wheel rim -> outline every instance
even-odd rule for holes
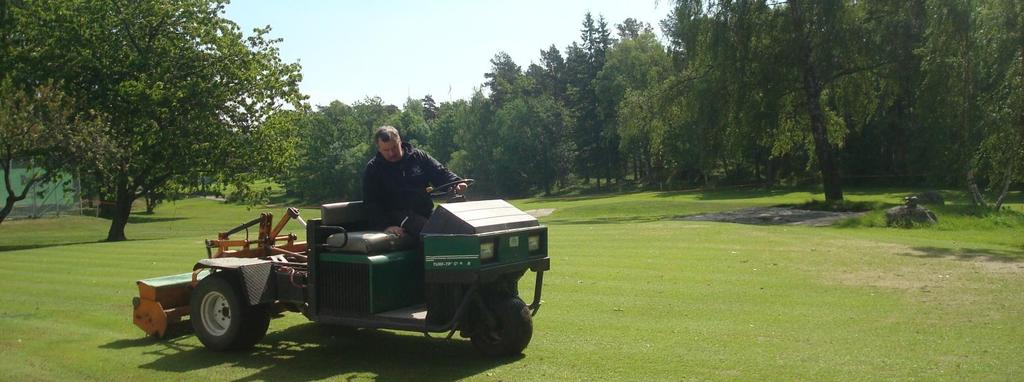
[[[215,336],[220,336],[226,333],[230,324],[231,318],[231,311],[226,297],[222,294],[215,291],[211,291],[204,296],[201,305],[201,320],[204,328],[211,334]]]

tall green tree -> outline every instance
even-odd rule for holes
[[[719,53],[733,51],[728,46],[731,41],[720,34],[714,39],[715,33],[727,29],[720,20],[734,18],[731,8],[719,7],[718,13],[709,13],[701,1],[678,1],[672,16],[663,23],[672,41],[671,50],[677,70],[658,93],[663,103],[675,105],[659,108],[676,119],[667,123],[667,155],[677,166],[670,176],[688,183],[697,183],[711,186],[716,182],[724,161],[736,156],[728,150],[726,129],[731,104],[729,88],[739,80],[729,73],[732,62]]]
[[[984,116],[980,129],[981,141],[976,146],[968,172],[968,186],[976,204],[1000,210],[1013,183],[1024,180],[1024,5],[1014,1],[996,1],[984,3],[981,7],[977,41],[985,42],[982,48],[984,56],[978,59],[979,71],[984,77],[980,82],[979,93],[979,104]],[[985,177],[996,192],[995,201],[990,205],[974,180],[975,172]]]
[[[573,42],[566,50],[567,109],[571,112],[574,120],[573,133],[576,160],[574,170],[588,182],[592,178],[597,179],[597,185],[600,189],[602,178],[610,179],[618,163],[617,132],[613,132],[609,126],[614,126],[610,122],[613,118],[613,112],[602,108],[596,92],[595,81],[606,61],[606,54],[612,43],[612,38],[603,17],[599,17],[596,21],[588,11],[584,17],[580,43]]]
[[[505,52],[498,52],[491,60],[491,71],[484,74],[486,79],[485,85],[490,92],[489,97],[494,105],[499,108],[505,104],[508,100],[519,95],[520,88],[516,86],[523,74],[521,67]]]
[[[535,97],[520,97],[511,100],[495,114],[495,128],[500,144],[495,151],[496,169],[499,175],[495,180],[503,194],[518,196],[528,195],[533,189],[538,189],[549,195],[561,175],[566,172],[568,149],[567,125],[570,121],[563,108],[550,96],[539,96]]]
[[[497,161],[495,149],[501,145],[500,138],[494,130],[495,109],[491,100],[478,90],[469,101],[465,110],[455,115],[455,130],[459,132],[454,139],[460,150],[453,153],[449,167],[461,176],[475,179],[479,181],[474,187],[479,194],[497,194],[499,190],[496,179],[503,175],[497,170]]]
[[[335,101],[314,112],[297,117],[298,135],[300,139],[299,148],[299,160],[295,162],[296,166],[284,173],[288,189],[301,198],[320,202],[326,201],[357,200],[360,193],[361,170],[369,158],[368,153],[373,150],[368,132],[359,124],[357,114],[353,107]]]
[[[558,49],[552,44],[548,49],[540,51],[540,62],[529,66],[526,74],[532,81],[538,89],[538,93],[550,96],[563,105],[567,102],[566,93],[567,82],[566,75],[566,65],[565,60]]]
[[[626,18],[621,24],[617,24],[616,28],[619,40],[635,39],[640,37],[643,34],[652,34],[655,32],[649,23],[639,21],[634,18]]]
[[[60,84],[49,78],[36,75],[34,62],[30,59],[40,47],[39,34],[46,31],[32,28],[30,5],[20,1],[0,1],[0,169],[5,197],[0,208],[0,224],[10,214],[16,203],[25,199],[33,186],[55,183],[90,163],[95,163],[102,153],[111,151],[111,147],[103,134],[104,120],[101,115],[92,111],[75,111],[75,100],[62,91]],[[18,187],[13,179],[15,166],[23,171]]]
[[[949,143],[939,140],[935,131],[941,127],[926,124],[919,95],[922,85],[923,78],[921,49],[928,17],[924,0],[911,0],[903,2],[865,2],[864,28],[869,31],[863,37],[868,38],[873,49],[868,52],[875,61],[886,63],[876,70],[878,93],[877,101],[878,109],[869,113],[871,119],[862,131],[850,134],[842,157],[844,172],[849,175],[866,177],[879,176],[889,180],[922,182],[929,179],[933,182],[946,176],[945,171],[932,166],[933,161],[939,160],[933,152],[945,151]]]
[[[620,40],[608,51],[606,64],[598,74],[595,83],[598,98],[606,108],[615,108],[614,118],[610,123],[616,130],[619,141],[618,149],[623,157],[633,164],[635,179],[639,179],[642,173],[649,173],[653,164],[651,157],[652,150],[651,143],[658,139],[654,135],[658,129],[640,125],[642,123],[657,123],[639,115],[646,115],[650,105],[644,105],[639,97],[651,94],[650,90],[667,80],[673,70],[671,58],[652,32],[645,32],[635,36]],[[630,91],[635,98],[625,106],[637,109],[632,116],[626,117],[622,116],[624,99]]]
[[[428,94],[423,97],[421,101],[422,103],[423,117],[428,124],[435,122],[439,115],[439,108],[436,102],[430,94]]]
[[[295,135],[294,147],[295,157],[275,178],[282,183],[291,194],[301,199],[318,202],[331,202],[343,200],[357,200],[361,198],[361,176],[367,161],[375,155],[377,149],[373,142],[373,132],[379,127],[386,124],[397,125],[396,121],[401,121],[402,113],[392,105],[385,104],[379,97],[368,97],[349,106],[337,100],[310,112],[286,111],[275,115],[267,125],[280,134],[287,133]]]
[[[453,153],[459,150],[455,136],[461,133],[457,129],[457,121],[460,115],[466,112],[469,105],[466,100],[458,100],[453,102],[444,102],[438,108],[438,117],[435,119],[431,128],[432,133],[430,139],[431,155],[441,163],[448,163],[451,159]]]
[[[0,150],[0,163],[5,197],[0,212],[0,224],[10,214],[17,202],[25,199],[34,186],[57,182],[65,175],[74,173],[84,163],[95,162],[98,156],[112,149],[102,134],[103,120],[96,115],[75,115],[71,102],[52,82],[24,90],[18,89],[9,78],[0,78]],[[13,180],[16,165],[24,171],[19,188]]]
[[[418,148],[430,151],[429,143],[430,141],[431,130],[429,125],[424,117],[424,109],[422,101],[416,99],[408,98],[401,112],[395,115],[395,117],[388,123],[398,129],[404,142],[408,142]]]
[[[845,85],[844,80],[856,81],[864,78],[850,78],[873,68],[872,63],[864,61],[864,52],[867,48],[863,43],[860,15],[852,4],[839,0],[813,1],[789,0],[780,10],[778,23],[773,35],[778,37],[776,64],[783,68],[789,68],[786,87],[793,92],[785,100],[783,125],[808,132],[816,165],[819,170],[826,201],[843,201],[842,182],[836,151],[842,146],[848,127],[836,110],[826,103],[825,97]]]
[[[99,191],[115,202],[115,211],[107,237],[108,241],[126,240],[124,230],[135,199],[175,178],[202,169],[220,170],[224,174],[242,174],[267,167],[259,163],[266,154],[251,151],[252,134],[268,116],[288,103],[300,108],[301,95],[298,90],[299,65],[281,62],[275,39],[268,39],[269,27],[255,30],[252,36],[245,37],[234,23],[222,17],[226,1],[213,0],[143,1],[71,1],[40,0],[27,2],[25,23],[18,26],[39,39],[34,42],[38,49],[33,57],[36,78],[52,78],[64,84],[63,90],[75,99],[79,110],[97,110],[108,117],[109,127],[105,133],[120,149],[105,159],[107,181]]]

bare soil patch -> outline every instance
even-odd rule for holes
[[[755,207],[733,211],[677,217],[676,220],[726,222],[742,224],[763,225],[795,225],[818,226],[829,226],[840,220],[863,215],[865,212],[839,212],[806,210],[787,207]]]
[[[547,216],[552,214],[555,210],[556,209],[551,208],[548,208],[544,209],[537,209],[525,211],[528,214],[536,218]]]

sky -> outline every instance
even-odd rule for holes
[[[540,51],[554,44],[564,55],[566,46],[579,39],[584,14],[604,15],[614,36],[614,26],[629,17],[651,24],[658,35],[662,36],[659,24],[669,13],[671,2],[667,0],[524,0],[503,2],[486,0],[422,1],[234,0],[228,5],[224,16],[238,24],[248,36],[255,27],[272,26],[270,37],[284,39],[278,45],[283,61],[301,63],[303,78],[301,89],[312,105],[325,105],[335,100],[350,104],[370,96],[379,96],[387,103],[402,106],[409,97],[418,99],[429,93],[438,102],[469,98],[485,81],[484,74],[490,70],[490,60],[498,52],[505,51],[525,70],[531,62],[539,61]]]

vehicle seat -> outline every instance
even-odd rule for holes
[[[341,226],[347,230],[347,243],[345,233],[332,234],[324,241],[327,249],[333,251],[368,254],[385,252],[416,248],[418,241],[415,237],[408,235],[400,236],[388,234],[384,232],[366,230],[367,223],[366,212],[361,200],[321,205],[321,212],[322,226]]]

